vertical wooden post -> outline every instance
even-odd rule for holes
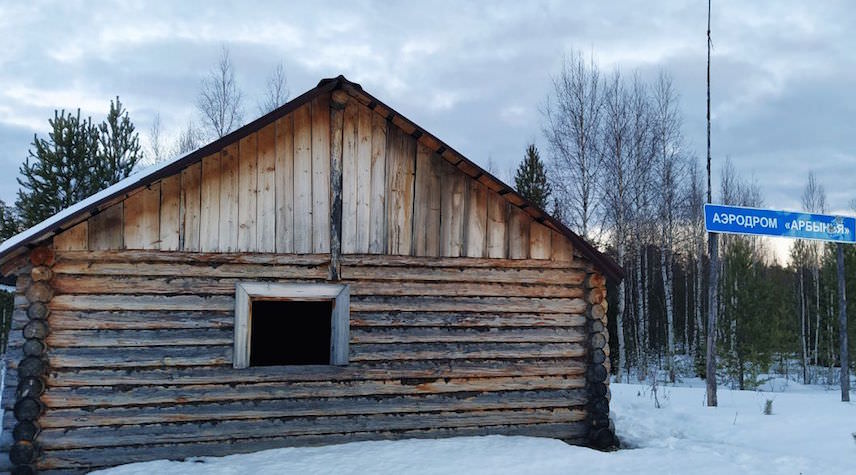
[[[341,273],[341,253],[343,198],[342,194],[343,182],[343,136],[344,110],[349,98],[348,94],[344,90],[338,89],[332,92],[332,99],[330,103],[330,224],[330,252],[331,258],[329,279],[333,281],[339,280]]]
[[[841,397],[842,402],[846,402],[850,401],[849,394],[849,366],[848,343],[847,314],[847,306],[845,290],[844,258],[843,251],[843,244],[839,242],[837,245],[837,269],[839,304],[840,345],[840,375]]]

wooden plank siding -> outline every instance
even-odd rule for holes
[[[330,99],[325,95],[287,115],[177,173],[129,193],[127,197],[56,236],[54,243],[59,250],[154,249],[171,251],[294,253],[327,253],[330,249]],[[344,109],[342,164],[343,169],[341,246],[343,254],[389,254],[393,255],[573,260],[573,248],[569,240],[508,201],[473,172],[456,165],[448,151],[441,156],[385,115],[389,111],[372,109],[352,98]]]
[[[360,254],[342,256],[342,283],[350,285],[350,365],[340,366],[232,368],[235,283],[248,280],[297,283],[326,282],[329,254],[222,253],[143,250],[96,251],[58,250],[52,284],[56,294],[49,303],[51,332],[47,339],[50,362],[39,441],[43,452],[40,470],[79,470],[152,459],[224,454],[274,447],[373,439],[488,434],[541,435],[581,443],[588,433],[586,380],[587,308],[584,285],[590,265],[581,259],[561,262],[527,259],[449,258]]]

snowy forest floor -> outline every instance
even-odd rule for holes
[[[856,403],[841,403],[839,390],[773,378],[756,391],[741,391],[722,388],[718,391],[719,408],[704,407],[705,391],[701,379],[686,379],[677,385],[659,385],[656,390],[660,408],[656,408],[651,384],[612,384],[612,410],[622,450],[607,453],[568,445],[554,439],[496,436],[443,439],[364,442],[322,447],[278,449],[219,458],[202,458],[183,461],[158,461],[121,466],[98,473],[116,475],[147,474],[404,474],[565,474],[579,472],[594,474],[651,474],[672,473],[723,474],[751,473],[766,474],[851,474],[856,464]],[[771,415],[762,414],[768,399],[773,401]]]

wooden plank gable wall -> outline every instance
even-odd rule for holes
[[[128,249],[201,252],[322,253],[330,252],[330,95],[319,98],[172,176],[131,192],[126,199],[107,205],[97,214],[54,237],[57,250],[105,250]],[[573,251],[569,239],[531,218],[526,212],[506,201],[499,193],[467,175],[386,118],[353,99],[344,109],[342,168],[342,253],[426,256],[571,260]]]
[[[608,425],[608,356],[604,276],[586,259],[575,255],[568,239],[536,221],[482,181],[470,177],[385,115],[353,99],[332,115],[329,95],[319,98],[179,172],[119,199],[13,264],[18,280],[9,350],[10,368],[3,400],[5,408],[3,450],[8,450],[13,428],[18,447],[37,439],[39,470],[78,471],[136,461],[253,451],[274,447],[384,438],[493,434],[543,435],[583,444]],[[343,367],[232,368],[235,283],[248,280],[293,283],[327,282],[336,256],[330,217],[339,202],[331,199],[331,154],[341,149],[341,254],[337,276],[350,287],[350,363]],[[330,141],[330,130],[341,130],[341,141]],[[22,414],[22,399],[36,405]],[[48,368],[37,364],[45,354]]]

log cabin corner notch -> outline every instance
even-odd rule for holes
[[[330,79],[278,109],[195,152],[129,178],[1,244],[0,272],[17,278],[2,447],[17,471],[84,471],[133,461],[254,451],[274,447],[396,437],[436,437],[492,433],[548,436],[604,448],[616,443],[609,415],[605,279],[623,277],[615,263],[506,185],[341,75]],[[253,293],[260,288],[259,303],[286,289],[346,289],[348,309],[324,293],[315,311],[330,317],[330,364],[252,365],[250,332]],[[257,312],[285,312],[261,306]]]

